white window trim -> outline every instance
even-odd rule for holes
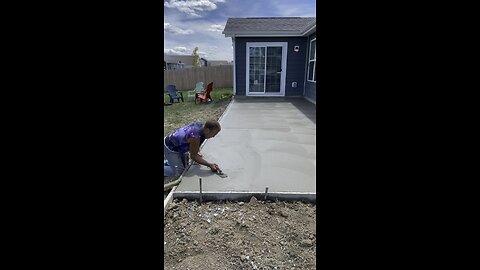
[[[233,79],[233,83],[234,97],[236,94],[236,66],[235,49],[235,39],[236,38],[232,37],[233,49]]]
[[[316,63],[316,46],[315,48],[315,52],[314,59],[312,60],[310,60],[310,54],[313,40],[314,41],[316,41],[316,38],[315,38],[310,41],[310,42],[308,58],[307,66],[308,66],[307,76],[307,80],[308,82],[312,82],[316,83],[316,80],[309,80],[309,76],[310,62],[314,62],[313,68],[313,72],[312,74],[314,79],[315,77]]]

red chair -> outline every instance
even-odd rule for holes
[[[195,94],[195,105],[197,100],[197,99],[201,101],[199,102],[208,102],[213,100],[210,94],[213,89],[213,82],[212,82],[208,84],[206,90]]]

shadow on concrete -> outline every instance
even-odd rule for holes
[[[216,173],[214,173],[209,169],[204,169],[206,168],[193,170],[194,167],[192,166],[197,166],[198,169],[199,165],[191,165],[191,167],[185,175],[185,176],[192,177],[190,176],[206,177],[214,175]],[[195,173],[192,172],[195,171]]]
[[[300,111],[311,121],[316,125],[316,105],[310,102],[302,97],[256,97],[234,96],[235,102],[244,103],[255,103],[278,102],[283,102],[290,103],[296,107]]]

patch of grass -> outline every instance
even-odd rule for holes
[[[203,122],[212,119],[218,120],[228,105],[233,95],[233,88],[214,88],[211,94],[213,101],[208,103],[195,104],[192,98],[188,98],[187,91],[182,91],[184,96],[185,102],[175,103],[172,105],[164,106],[164,136],[165,136],[174,130],[179,128],[189,123],[197,121],[201,121]],[[169,96],[164,93],[164,102],[169,104]]]

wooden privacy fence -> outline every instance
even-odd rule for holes
[[[213,82],[214,84],[214,88],[233,88],[233,65],[222,65],[218,66],[206,67],[194,68],[190,68],[174,70],[164,70],[164,91],[166,86],[171,84],[175,85],[177,90],[194,90],[196,82],[204,82],[204,86],[206,87],[208,83]]]

